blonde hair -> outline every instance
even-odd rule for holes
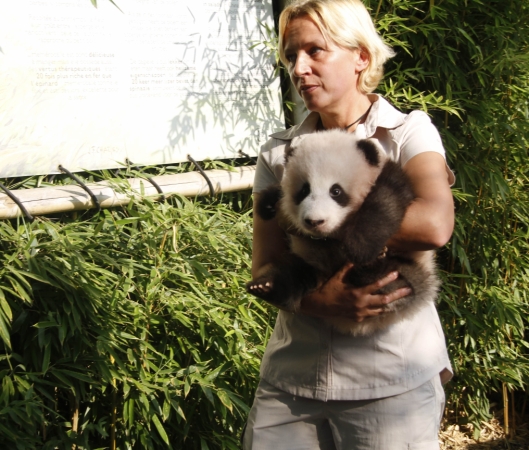
[[[364,93],[370,93],[377,87],[383,75],[383,64],[394,55],[393,50],[385,43],[377,32],[368,11],[360,0],[295,0],[282,11],[279,20],[279,56],[284,65],[288,68],[289,64],[284,52],[286,29],[291,20],[304,16],[309,17],[316,25],[327,42],[331,41],[340,47],[347,49],[360,49],[366,52],[369,58],[369,65],[359,74],[358,89]]]

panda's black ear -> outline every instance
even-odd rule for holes
[[[368,163],[373,166],[378,166],[380,163],[380,156],[376,146],[372,141],[366,139],[362,139],[357,142],[357,147],[363,152]]]
[[[256,205],[256,211],[259,216],[264,220],[270,220],[275,217],[277,212],[277,208],[276,204],[280,199],[282,195],[282,191],[280,185],[273,185],[264,190],[259,193],[259,199]]]

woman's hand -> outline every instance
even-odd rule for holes
[[[392,272],[375,283],[362,287],[357,287],[344,283],[343,279],[353,265],[347,264],[324,284],[319,288],[304,298],[301,304],[300,313],[320,317],[347,317],[357,322],[361,322],[370,317],[376,316],[382,313],[386,305],[411,293],[410,288],[400,288],[388,294],[375,294],[379,289],[393,281],[398,277],[398,272]]]

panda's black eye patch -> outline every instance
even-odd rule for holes
[[[299,205],[310,193],[311,191],[309,182],[305,182],[302,186],[300,190],[294,195],[294,201],[296,205]]]
[[[349,196],[339,184],[335,184],[330,187],[329,193],[332,199],[342,206],[346,206],[349,202],[350,201],[350,197]]]

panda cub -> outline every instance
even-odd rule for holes
[[[328,130],[295,138],[285,151],[285,168],[281,185],[269,188],[261,193],[255,212],[265,221],[277,217],[278,222],[288,235],[290,251],[281,261],[273,265],[257,278],[247,283],[246,287],[248,292],[281,308],[295,312],[306,294],[320,286],[348,262],[355,264],[346,274],[344,281],[358,287],[373,283],[392,271],[398,271],[400,277],[377,292],[388,293],[407,285],[413,290],[410,295],[388,304],[382,314],[359,323],[342,317],[324,319],[340,332],[355,335],[369,335],[411,315],[426,304],[435,300],[439,283],[436,273],[433,251],[405,253],[387,250],[385,246],[390,237],[398,231],[407,208],[414,198],[410,181],[397,163],[391,161],[374,140],[358,140],[353,135],[340,130]]]

